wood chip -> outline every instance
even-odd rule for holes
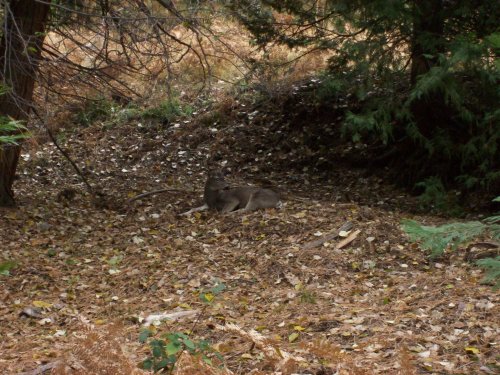
[[[353,224],[350,221],[346,222],[339,228],[334,232],[326,235],[316,240],[305,243],[301,248],[303,250],[309,250],[311,249],[319,246],[326,242],[330,241],[338,237],[339,237],[340,233],[343,232],[351,230],[353,228]]]
[[[356,239],[356,237],[362,232],[359,230],[357,230],[353,232],[347,237],[338,243],[335,247],[336,250],[340,249],[346,246]]]

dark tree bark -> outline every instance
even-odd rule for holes
[[[442,42],[443,42],[444,23],[443,12],[443,4],[442,0],[414,0],[413,28],[412,49],[411,82],[413,86],[416,82],[418,76],[429,71],[436,61],[436,53],[442,52],[443,48]],[[426,54],[434,56],[434,58],[425,56]]]
[[[9,88],[9,93],[0,96],[0,115],[11,117],[16,120],[27,120],[31,104],[37,67],[41,52],[41,47],[44,37],[44,32],[49,12],[50,5],[31,0],[8,0],[2,2],[4,17],[2,35],[0,42],[0,77],[2,84]],[[21,149],[21,145],[0,145],[0,206],[11,206],[15,204],[12,187]]]
[[[419,76],[428,72],[431,68],[437,64],[437,54],[443,51],[444,33],[443,0],[415,0],[414,4],[411,69],[411,83],[413,87],[416,84]],[[446,118],[446,107],[441,93],[434,93],[430,95],[414,101],[412,108],[412,113],[414,118],[421,133],[427,138],[431,138],[437,127],[442,126]]]

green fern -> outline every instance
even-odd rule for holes
[[[436,258],[443,254],[446,248],[456,249],[459,245],[470,241],[492,227],[498,227],[497,232],[500,228],[500,225],[487,225],[480,222],[453,223],[440,226],[424,226],[412,220],[404,220],[402,223],[402,228],[409,236],[411,241],[419,242],[422,249],[430,251],[430,258]]]
[[[487,284],[495,282],[494,289],[500,289],[500,255],[495,258],[488,258],[479,260],[475,263],[485,270],[486,274],[482,280],[482,282]]]
[[[500,238],[500,230],[499,232],[500,222],[500,213],[497,213],[496,215],[488,217],[484,221],[489,224],[499,224],[495,226],[492,231],[495,238]],[[492,202],[496,202],[499,203],[500,201],[500,196],[499,196],[492,200]]]
[[[0,116],[0,144],[18,144],[19,141],[24,139],[29,138],[30,135],[27,129],[21,121],[16,121],[9,117],[4,116]]]
[[[424,189],[423,193],[418,198],[421,209],[429,210],[447,214],[449,215],[456,216],[462,214],[462,209],[458,203],[457,196],[452,192],[447,192],[440,178],[436,176],[432,176],[423,181],[416,184],[415,187]]]
[[[411,241],[419,242],[422,249],[430,251],[430,257],[434,258],[439,256],[444,252],[446,248],[455,249],[461,244],[468,242],[486,231],[496,240],[500,240],[500,224],[497,224],[500,218],[500,216],[497,215],[486,218],[483,223],[478,221],[461,223],[452,223],[439,226],[423,226],[413,220],[402,220],[402,228],[409,236]],[[485,262],[480,262],[477,263],[484,267],[493,269],[494,275],[498,275],[500,262],[495,263],[491,261]],[[500,196],[493,199],[493,202],[500,202]]]

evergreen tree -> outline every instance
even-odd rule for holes
[[[265,46],[270,43],[280,43],[288,46],[331,51],[330,74],[335,80],[343,80],[347,88],[356,79],[355,93],[361,105],[346,115],[343,124],[344,133],[354,138],[382,142],[397,152],[388,153],[396,163],[399,176],[407,183],[411,184],[437,174],[447,184],[459,182],[462,187],[469,188],[479,186],[493,188],[499,184],[500,174],[498,170],[500,130],[500,103],[498,54],[500,50],[500,8],[494,0],[413,0],[348,0],[331,1],[275,0],[234,0],[227,3],[235,15],[254,35],[256,43]],[[287,13],[290,17],[276,18],[279,13]]]

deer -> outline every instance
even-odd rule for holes
[[[229,213],[241,213],[268,208],[280,208],[282,204],[278,193],[270,189],[251,186],[231,187],[224,177],[224,174],[219,170],[209,171],[208,176],[204,189],[204,205],[190,210],[180,215],[188,215],[194,212],[210,209],[224,214]]]

